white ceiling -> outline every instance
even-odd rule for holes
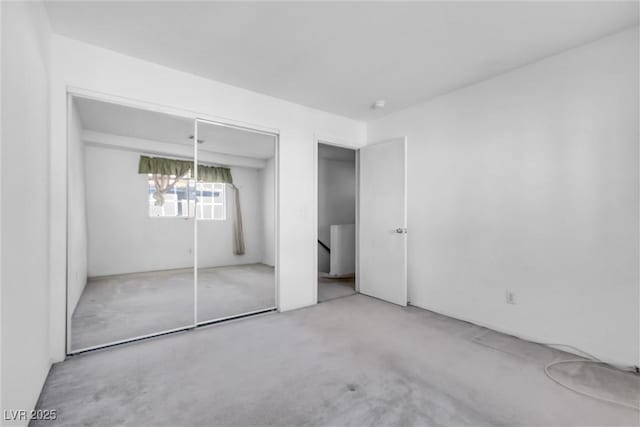
[[[356,119],[372,119],[612,33],[638,24],[638,2],[414,2],[336,3],[320,2],[282,3],[159,2],[136,2],[52,1],[46,5],[55,31],[69,37],[223,82]],[[383,110],[371,110],[370,105],[377,99],[385,99],[388,106]]]
[[[89,131],[187,146],[192,146],[193,142],[188,138],[194,134],[194,121],[181,117],[83,98],[75,98],[75,102],[84,129]],[[204,123],[198,123],[198,139],[203,141],[199,146],[199,150],[236,156],[263,159],[273,158],[275,151],[275,137],[243,130]]]

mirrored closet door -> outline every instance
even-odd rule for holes
[[[196,197],[197,281],[197,322],[204,323],[221,320],[276,308],[275,267],[275,172],[276,136],[269,134],[198,120],[196,124],[197,130],[197,154],[198,168],[195,187]]]
[[[277,135],[237,127],[145,110],[88,98],[69,96],[68,136],[67,352],[71,354],[276,308],[275,257]]]
[[[68,251],[67,304],[68,353],[72,353],[191,326],[195,324],[194,253],[195,201],[197,190],[194,175],[194,120],[85,98],[70,97],[68,137]]]

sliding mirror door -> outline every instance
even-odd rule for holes
[[[194,262],[195,182],[193,178],[193,120],[89,99],[71,97],[69,102],[68,161],[68,284],[67,289],[68,325],[68,353],[76,352],[192,326],[195,322],[194,303]]]
[[[275,267],[275,172],[276,136],[199,120],[196,122],[198,170],[195,187],[196,203],[197,269],[197,323],[205,323],[270,310],[276,308]]]
[[[276,191],[275,192],[277,135],[159,113],[86,98],[69,96],[68,183],[67,352],[74,353],[192,327],[196,325],[276,309],[275,259]]]

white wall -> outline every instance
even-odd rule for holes
[[[344,224],[340,225],[330,225],[330,240],[331,246],[329,275],[333,276],[342,276],[355,274],[355,257],[356,253],[355,246],[355,224]]]
[[[69,138],[68,142],[69,156],[68,197],[69,214],[68,255],[68,266],[67,270],[68,282],[69,314],[73,313],[86,284],[87,278],[87,211],[85,187],[85,155],[84,144],[82,140],[82,123],[76,106],[73,101],[70,105]]]
[[[86,174],[89,241],[88,252],[88,273],[89,277],[129,273],[192,267],[194,242],[193,233],[193,220],[181,218],[149,218],[148,213],[147,176],[138,174],[139,153],[117,149],[86,145]],[[233,245],[233,191],[228,185],[226,195],[227,221],[200,221],[198,225],[198,262],[200,268],[261,262],[263,258],[263,219],[260,193],[262,189],[258,168],[231,167],[234,184],[240,188],[240,192],[246,250],[246,255],[235,255]]]
[[[259,128],[276,130],[280,132],[279,169],[279,198],[280,226],[278,235],[280,267],[277,273],[280,285],[279,304],[283,311],[314,304],[314,286],[316,273],[314,269],[315,238],[313,177],[314,147],[316,135],[322,135],[332,140],[341,140],[356,147],[362,145],[366,138],[366,127],[364,123],[301,106],[264,95],[216,82],[59,36],[53,35],[52,126],[51,190],[53,197],[51,208],[52,233],[51,237],[53,294],[51,323],[55,342],[51,352],[60,360],[64,354],[64,311],[66,217],[64,177],[66,173],[65,95],[67,87],[78,88],[144,103],[167,106],[166,110],[192,111],[196,115],[207,118],[220,119]]]
[[[49,145],[49,78],[50,54],[49,24],[42,4],[29,2],[3,2],[1,27],[2,51],[1,85],[2,89],[2,156],[1,160],[2,226],[1,329],[2,355],[1,409],[33,409],[50,366],[49,339],[49,247],[48,243],[49,223],[48,165]],[[64,310],[59,313],[64,321]],[[16,424],[27,425],[25,421]]]
[[[408,260],[409,300],[416,305],[540,341],[573,345],[604,359],[630,364],[639,365],[638,213],[639,201],[638,150],[639,139],[638,74],[638,32],[636,28],[549,58],[368,124],[369,141],[402,135],[408,136]],[[516,305],[505,304],[505,290],[515,292]]]
[[[355,224],[355,162],[326,158],[318,156],[318,238],[331,248],[329,225]],[[328,273],[330,269],[330,256],[324,248],[318,246],[318,271]]]
[[[318,224],[323,226],[345,224],[353,224],[355,221],[355,162],[331,159],[328,159],[320,157],[318,168]]]
[[[275,265],[275,178],[275,157],[267,160],[265,168],[260,170],[260,178],[262,185],[262,190],[261,194],[263,226],[262,225],[263,237],[263,254],[262,263],[272,266]]]

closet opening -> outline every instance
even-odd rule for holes
[[[356,269],[357,213],[357,151],[353,149],[331,144],[323,141],[318,141],[317,148],[317,303],[355,294],[357,290]]]

